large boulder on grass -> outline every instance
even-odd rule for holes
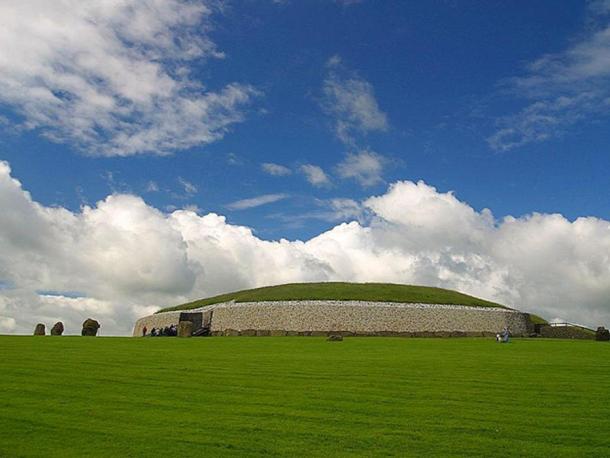
[[[46,329],[44,324],[40,323],[38,323],[35,328],[34,333],[34,335],[40,335],[44,336],[46,333]]]
[[[327,341],[343,341],[343,336],[339,334],[332,334],[328,336]]]
[[[180,321],[178,325],[177,336],[180,337],[191,337],[193,332],[193,323],[190,321]]]
[[[83,336],[96,336],[97,332],[100,327],[100,325],[97,321],[90,318],[88,318],[88,319],[84,321],[81,334]]]
[[[60,336],[63,334],[64,330],[64,326],[62,322],[58,322],[54,324],[50,331],[51,335],[56,336]]]

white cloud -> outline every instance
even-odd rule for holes
[[[157,192],[159,191],[159,187],[157,183],[156,182],[151,180],[151,181],[148,182],[145,189],[146,192]]]
[[[312,185],[316,187],[327,187],[332,186],[332,182],[322,168],[316,165],[309,164],[305,164],[300,166],[300,170],[305,176],[308,182]]]
[[[226,156],[227,158],[227,164],[231,165],[232,166],[243,166],[245,162],[244,161],[240,156],[234,153],[230,153]]]
[[[263,195],[236,201],[227,205],[227,208],[234,210],[242,210],[256,207],[276,202],[285,199],[289,196],[286,194],[278,193],[276,194],[267,194]]]
[[[179,177],[178,180],[180,184],[183,188],[185,193],[189,196],[197,193],[198,189],[196,185],[192,183],[181,177]]]
[[[367,187],[383,182],[382,174],[384,166],[388,161],[385,157],[371,151],[364,150],[356,153],[348,153],[343,161],[337,165],[337,172],[340,177],[346,179],[354,179],[361,185]]]
[[[329,199],[315,199],[315,203],[319,209],[303,211],[297,214],[275,213],[267,215],[268,218],[283,222],[282,228],[299,228],[303,227],[304,223],[309,220],[320,220],[328,222],[337,222],[354,221],[364,222],[367,218],[368,214],[367,210],[361,203],[349,198],[333,198]]]
[[[327,63],[329,71],[323,85],[324,99],[321,106],[327,113],[333,117],[335,133],[340,140],[349,145],[354,145],[354,134],[364,134],[374,131],[384,131],[388,129],[387,115],[379,108],[372,85],[368,82],[354,74],[349,73],[343,66],[341,60],[338,56],[332,56]]]
[[[402,182],[393,183],[386,193],[361,202],[337,201],[335,208],[346,211],[345,218],[353,218],[358,211],[370,212],[367,221],[342,223],[308,241],[266,241],[255,236],[250,228],[228,224],[223,216],[179,209],[167,215],[147,205],[139,196],[113,195],[78,212],[37,204],[11,175],[7,163],[0,164],[0,276],[0,332],[31,333],[37,321],[51,326],[56,320],[64,321],[68,333],[78,333],[83,320],[90,316],[102,322],[102,335],[129,334],[136,318],[164,306],[232,290],[280,283],[306,281],[381,281],[433,285],[452,288],[546,316],[593,326],[610,324],[610,221],[588,216],[571,221],[558,214],[535,214],[496,220],[488,209],[478,212],[451,193],[442,193],[424,183]],[[80,291],[83,297],[74,297],[69,291]],[[57,291],[53,296],[36,291]]]
[[[264,172],[274,176],[286,176],[292,174],[292,170],[287,167],[279,164],[271,163],[264,163],[260,165]]]
[[[34,129],[53,141],[69,143],[90,154],[110,156],[125,156],[143,153],[167,154],[173,151],[216,141],[224,136],[230,126],[244,118],[243,108],[257,92],[251,86],[233,83],[214,91],[208,90],[191,76],[189,65],[194,60],[224,57],[209,37],[213,1],[194,2],[182,0],[100,0],[92,2],[73,0],[50,1],[42,0],[6,0],[0,3],[0,102],[11,106],[23,119],[19,129]]]
[[[590,22],[593,26],[590,32],[561,52],[543,56],[527,65],[524,75],[504,81],[512,96],[516,95],[526,100],[526,106],[518,112],[504,117],[498,121],[498,129],[487,139],[490,146],[496,150],[505,151],[531,143],[539,142],[564,135],[572,127],[593,117],[606,116],[610,113],[610,26],[608,22],[610,9],[607,1],[596,1],[589,4]]]

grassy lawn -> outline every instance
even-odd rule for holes
[[[505,345],[486,339],[439,339],[349,338],[342,342],[327,342],[321,338],[160,338],[4,337],[0,337],[0,456],[178,456],[261,455],[374,456],[607,456],[610,449],[610,344],[591,341],[517,340]]]
[[[359,283],[325,282],[323,283],[299,283],[279,285],[239,291],[203,299],[189,303],[163,309],[160,311],[183,310],[233,300],[237,302],[308,300],[351,300],[414,303],[437,304],[447,304],[506,308],[502,305],[450,290],[440,288],[410,285],[379,283]]]

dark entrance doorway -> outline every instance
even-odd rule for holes
[[[203,317],[203,313],[199,312],[200,313],[188,313],[184,312],[182,313],[181,313],[179,318],[179,322],[188,321],[192,322],[193,324],[193,330],[196,330],[202,327]]]
[[[183,312],[180,314],[179,321],[189,321],[193,323],[193,328],[192,326],[194,336],[205,336],[210,334],[211,325],[212,321],[212,317],[213,311],[209,311],[207,312]]]

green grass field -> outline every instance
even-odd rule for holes
[[[359,283],[325,282],[323,283],[297,283],[272,286],[240,291],[230,293],[203,299],[173,307],[166,308],[159,311],[184,310],[234,300],[238,302],[275,301],[304,300],[349,300],[436,304],[447,304],[490,307],[505,307],[499,304],[454,291],[440,288],[411,285],[380,283]]]
[[[343,342],[328,342],[321,338],[160,338],[4,337],[0,338],[0,456],[220,456],[235,455],[380,456],[608,456],[610,449],[610,345],[602,342],[517,339],[506,345],[487,339],[346,338]]]

